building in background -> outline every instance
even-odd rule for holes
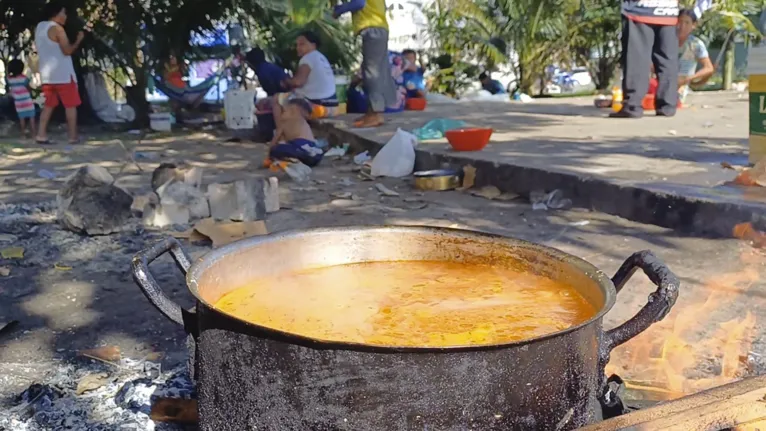
[[[411,49],[421,52],[429,48],[426,35],[428,26],[427,18],[422,10],[428,5],[428,0],[388,0],[387,4],[389,24],[389,50],[399,52],[405,49]]]

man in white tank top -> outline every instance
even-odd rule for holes
[[[44,6],[44,16],[46,20],[38,24],[35,33],[35,42],[39,59],[39,67],[42,83],[42,90],[45,97],[45,105],[41,114],[40,123],[36,140],[39,144],[48,144],[47,127],[54,110],[60,103],[64,106],[66,115],[69,143],[78,143],[77,122],[77,108],[81,103],[74,69],[71,56],[79,47],[83,40],[84,32],[79,32],[73,45],[63,29],[67,19],[66,9],[59,1],[53,0]]]

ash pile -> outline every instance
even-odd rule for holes
[[[151,409],[161,400],[192,400],[196,398],[195,388],[185,367],[162,371],[159,363],[122,358],[119,362],[108,364],[95,362],[83,367],[67,365],[61,367],[43,384],[35,383],[14,399],[0,406],[0,431],[38,431],[61,430],[96,431],[124,430],[137,431],[173,431],[186,429],[182,425],[155,421],[156,415]]]

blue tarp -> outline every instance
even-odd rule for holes
[[[207,47],[224,46],[229,46],[229,41],[228,26],[222,24],[217,26],[214,30],[201,33],[192,33],[191,39],[190,41],[193,46]]]

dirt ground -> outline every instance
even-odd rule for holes
[[[6,398],[45,376],[58,363],[76,361],[76,351],[103,345],[118,345],[125,356],[139,358],[151,351],[165,352],[167,364],[185,361],[184,333],[152,307],[132,280],[129,261],[136,252],[170,234],[166,231],[146,230],[137,219],[123,233],[99,237],[86,237],[64,230],[55,223],[52,203],[64,177],[79,166],[94,162],[109,169],[120,185],[133,193],[148,191],[152,171],[161,161],[182,160],[205,169],[205,183],[257,174],[266,149],[260,144],[229,142],[217,132],[180,132],[173,135],[151,135],[138,142],[138,135],[91,132],[87,143],[73,148],[62,145],[44,148],[16,140],[0,140],[0,233],[6,234],[0,248],[19,245],[26,250],[23,259],[0,259],[0,266],[11,266],[10,276],[0,278],[0,322],[18,320],[18,327],[0,335],[0,398]],[[411,179],[384,179],[377,181],[400,193],[400,197],[382,197],[371,181],[362,181],[353,170],[353,162],[347,159],[325,162],[312,173],[312,182],[301,185],[280,177],[281,211],[270,215],[266,222],[270,232],[321,226],[401,224],[434,225],[487,231],[545,244],[583,258],[611,275],[632,252],[651,248],[682,279],[681,296],[668,319],[691,318],[695,323],[688,333],[676,334],[686,345],[718,336],[721,323],[741,319],[750,312],[755,322],[740,341],[754,340],[754,345],[744,348],[745,358],[737,365],[737,375],[760,371],[766,309],[762,305],[766,286],[761,279],[766,258],[738,240],[681,236],[674,232],[584,210],[533,211],[526,198],[499,202],[456,191],[419,193],[412,188]],[[613,327],[637,313],[654,287],[639,272],[621,293],[605,324]],[[170,258],[164,257],[152,266],[158,280],[170,297],[188,307],[194,304]],[[629,377],[632,348],[670,335],[673,328],[647,333],[617,350],[613,356],[618,371]],[[722,373],[724,355],[714,348],[687,373],[692,379],[712,378]],[[210,250],[210,245],[185,245],[195,259]],[[353,193],[353,200],[332,196],[340,191]],[[716,294],[712,304],[699,309],[712,292]],[[127,155],[133,153],[141,172]],[[120,139],[127,151],[113,139]]]

